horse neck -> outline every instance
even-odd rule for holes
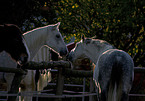
[[[41,47],[45,45],[45,41],[47,36],[47,27],[43,27],[45,28],[40,28],[27,32],[23,34],[26,42],[29,50],[30,52],[30,60],[32,60],[37,53]]]
[[[89,54],[89,58],[91,59],[94,64],[96,64],[96,63],[102,54],[106,51],[110,49],[113,49],[113,46],[109,45],[104,46],[106,47],[101,47],[99,50],[98,48],[94,46],[94,49],[91,49],[90,47],[91,52]],[[89,49],[89,48],[88,47],[88,49]],[[93,51],[93,52],[92,53],[92,51]]]

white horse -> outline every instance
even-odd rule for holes
[[[132,84],[134,75],[134,64],[132,58],[125,52],[121,50],[116,49],[111,45],[105,41],[97,39],[87,39],[83,38],[81,42],[77,43],[76,47],[73,49],[69,55],[69,59],[71,60],[73,65],[75,69],[78,69],[79,68],[76,63],[78,63],[77,60],[79,59],[89,58],[92,62],[96,64],[93,77],[98,95],[98,101],[128,101],[128,94],[131,89]]]
[[[26,43],[30,52],[30,61],[33,60],[34,57],[41,47],[45,45],[51,48],[55,51],[59,53],[60,56],[66,55],[68,52],[67,48],[62,38],[62,36],[60,32],[59,31],[59,27],[60,23],[57,23],[57,24],[45,26],[43,27],[37,28],[33,30],[27,32],[23,34],[26,41]],[[31,70],[29,70],[27,74],[23,80],[22,79],[21,85],[23,85],[23,88],[22,86],[21,91],[34,91],[35,89],[35,72]],[[17,67],[15,62],[11,60],[9,56],[4,52],[3,52],[0,57],[1,58],[0,61],[4,61],[3,62],[0,66],[11,67],[17,68],[15,67]],[[14,75],[15,74],[9,73],[3,73],[3,79],[5,79],[8,89],[7,87],[7,91],[8,90],[10,89],[11,85]],[[31,101],[32,99],[32,97],[24,97],[24,101]],[[9,64],[10,62],[10,66]]]
[[[44,89],[44,87],[46,87],[49,81],[50,83],[51,79],[51,74],[50,70],[52,69],[48,69],[46,70],[45,68],[43,71],[42,69],[39,73],[39,74],[36,73],[34,74],[38,76],[34,78],[37,79],[38,79],[37,86],[36,90],[37,88],[37,91],[40,91]],[[51,59],[51,51],[50,53],[51,49],[49,47],[45,46],[41,47],[41,48],[37,53],[33,59],[32,61],[37,62],[43,62],[41,61],[45,62],[49,62]],[[40,73],[41,71],[44,73]]]

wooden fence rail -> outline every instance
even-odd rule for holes
[[[43,62],[39,63],[35,62],[30,62],[26,65],[21,68],[14,68],[0,67],[0,72],[6,72],[15,73],[15,76],[12,83],[11,90],[10,89],[9,94],[14,93],[12,94],[17,94],[18,92],[19,86],[21,81],[23,77],[23,75],[26,75],[27,73],[27,69],[30,70],[48,69],[51,68],[58,67],[58,78],[57,85],[56,89],[57,87],[56,95],[58,96],[62,96],[64,82],[64,78],[65,76],[70,77],[68,76],[73,77],[93,77],[93,71],[76,70],[71,70],[71,63],[68,61],[53,61],[51,62]],[[143,67],[134,67],[134,71],[138,73],[145,73],[145,68]],[[16,97],[17,96],[10,96],[9,98],[8,96],[8,101],[15,101]],[[61,101],[60,97],[59,99],[56,99],[56,101]]]
[[[13,73],[23,74],[23,75],[27,74],[27,71],[23,69],[19,68],[14,68],[4,67],[0,67],[0,72]]]
[[[34,62],[30,61],[32,62],[30,62],[25,66],[21,69],[22,68],[14,68],[10,67],[12,68],[4,67],[0,67],[0,72],[14,73],[25,74],[28,72],[24,69],[32,70],[47,69],[56,67],[61,68],[62,68],[64,69],[63,73],[64,72],[63,74],[67,76],[70,76],[67,74],[72,74],[70,75],[75,77],[76,76],[82,77],[86,76],[87,78],[87,76],[91,77],[93,72],[93,71],[76,70],[72,70],[70,69],[71,67],[71,63],[69,61],[65,61],[61,60],[63,61],[59,61],[45,62],[40,62],[42,63]],[[134,71],[140,73],[145,73],[145,67],[134,67]]]

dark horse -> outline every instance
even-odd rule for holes
[[[5,25],[0,25],[0,52],[5,51],[10,54],[10,55],[12,58],[13,59],[16,61],[17,61],[18,64],[21,65],[25,64],[27,62],[29,58],[29,52],[26,44],[24,39],[23,38],[21,30],[18,28],[19,27],[13,24],[3,24]]]

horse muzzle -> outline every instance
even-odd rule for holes
[[[73,62],[74,53],[72,52],[67,55],[67,59],[72,62]]]
[[[60,56],[66,56],[68,54],[68,50],[61,50],[60,52]]]

